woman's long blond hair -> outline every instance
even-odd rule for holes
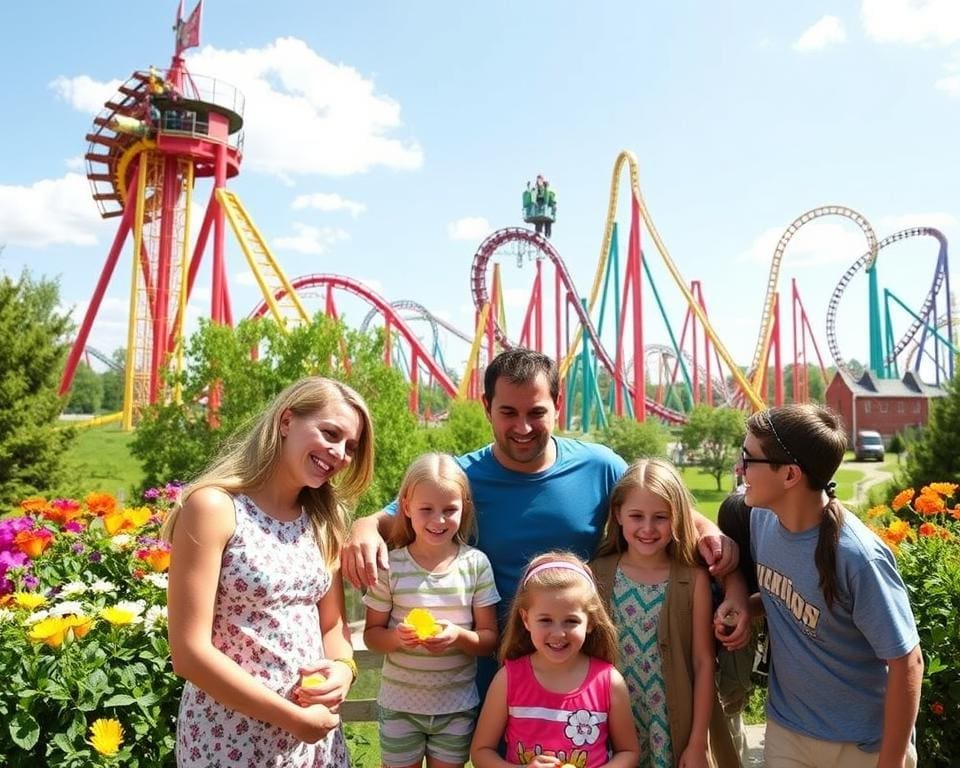
[[[341,402],[351,406],[359,416],[361,425],[356,452],[349,466],[333,480],[317,488],[303,487],[298,500],[310,518],[326,564],[331,567],[338,560],[340,547],[349,532],[350,510],[372,481],[374,460],[373,453],[374,438],[372,422],[364,399],[349,386],[328,378],[310,376],[293,383],[280,393],[248,430],[238,433],[224,447],[219,455],[205,471],[184,489],[181,498],[164,523],[161,534],[167,540],[171,539],[179,512],[190,496],[200,488],[217,487],[232,495],[251,492],[268,484],[276,471],[282,452],[280,425],[283,415],[288,411],[298,417],[305,417],[322,410],[330,404]]]
[[[597,552],[597,556],[626,552],[628,546],[617,518],[628,495],[634,490],[643,489],[662,499],[671,512],[671,531],[673,540],[668,547],[668,553],[682,565],[692,566],[696,564],[696,546],[697,536],[692,517],[693,500],[674,465],[664,459],[644,458],[631,464],[612,491],[610,499],[610,508],[604,536]]]
[[[581,590],[582,608],[587,615],[590,625],[582,650],[584,654],[616,664],[618,649],[617,632],[602,602],[590,571],[584,562],[571,553],[554,551],[537,556],[525,568],[511,607],[499,653],[500,660],[521,658],[536,651],[530,634],[523,622],[521,611],[528,611],[536,593],[543,590],[554,591],[570,588]],[[536,567],[553,562],[578,566],[583,573],[563,567],[547,568],[527,577]]]
[[[392,550],[406,546],[415,540],[415,534],[409,517],[403,512],[417,486],[422,483],[431,483],[459,492],[462,504],[460,527],[454,537],[454,541],[467,544],[475,538],[475,516],[473,502],[468,479],[464,471],[451,455],[439,453],[426,453],[414,460],[408,468],[403,478],[398,496],[398,507],[393,519],[388,541],[388,545]]]

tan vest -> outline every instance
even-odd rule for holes
[[[674,755],[674,765],[678,761],[690,738],[693,712],[692,611],[695,568],[681,565],[674,561],[671,565],[667,591],[658,626],[658,643],[662,659],[667,709]],[[709,727],[709,761],[718,768],[740,768],[740,762],[718,701],[714,695],[713,710]],[[621,555],[613,554],[596,559],[589,564],[596,580],[600,596],[611,615],[614,578]]]

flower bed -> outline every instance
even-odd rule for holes
[[[888,505],[880,505],[869,510],[867,515],[870,525],[896,553],[899,569],[908,589],[919,632],[925,663],[921,702],[917,723],[919,766],[955,766],[960,764],[960,681],[960,505],[956,498],[958,485],[953,483],[933,483],[919,490],[907,489],[897,494]]]
[[[148,491],[144,506],[123,507],[109,494],[92,493],[82,500],[33,498],[24,501],[17,513],[0,520],[0,665],[5,683],[0,689],[0,752],[9,766],[80,766],[99,764],[134,766],[172,766],[176,715],[181,683],[172,673],[166,636],[166,590],[169,547],[157,538],[159,525],[179,490],[172,486]]]

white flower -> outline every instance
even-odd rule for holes
[[[113,583],[105,580],[98,580],[90,585],[90,590],[96,593],[102,594],[116,592],[117,588]]]
[[[15,612],[4,608],[0,608],[0,623],[13,620]]]
[[[587,710],[582,709],[570,714],[564,733],[577,747],[596,742],[599,736],[598,717],[594,714]]]
[[[84,582],[74,581],[63,585],[59,594],[62,597],[69,597],[84,594],[88,588]]]
[[[146,609],[145,601],[141,600],[136,601],[119,601],[114,607],[120,610],[133,614],[134,618],[131,623],[139,623],[143,621],[143,614]]]
[[[159,573],[151,572],[144,575],[143,580],[150,583],[159,589],[165,591],[168,586],[168,575],[165,573]]]
[[[33,612],[26,617],[22,622],[24,626],[30,626],[44,619],[48,618],[50,614],[47,610],[42,609]]]
[[[167,607],[155,605],[147,609],[144,621],[144,627],[147,632],[154,632],[163,627],[167,620]]]
[[[78,601],[64,601],[51,608],[48,615],[55,616],[80,615],[84,615],[86,612],[82,604]]]
[[[110,538],[110,548],[114,551],[122,551],[130,547],[134,539],[130,534],[119,533]]]

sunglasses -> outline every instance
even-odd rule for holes
[[[771,464],[782,465],[786,462],[780,461],[776,461],[764,458],[753,458],[748,455],[745,448],[742,447],[740,457],[740,466],[745,469],[749,464]]]

